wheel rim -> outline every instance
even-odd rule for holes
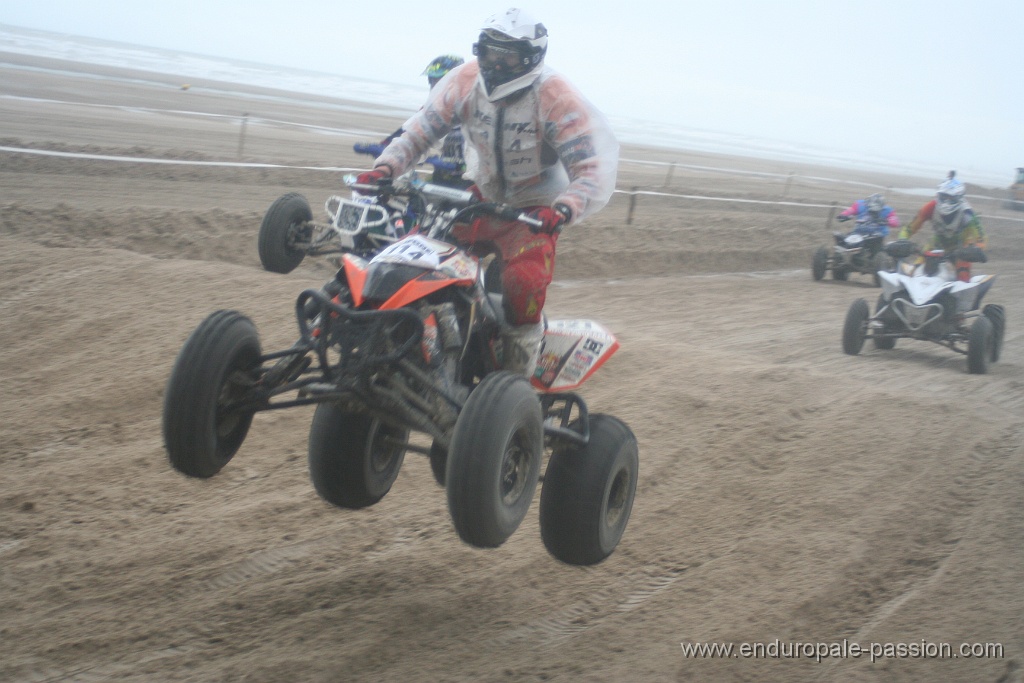
[[[371,438],[367,440],[369,450],[368,459],[371,470],[377,474],[385,473],[393,466],[396,459],[403,449],[400,443],[389,433],[388,428],[382,425],[379,421],[375,420],[371,428],[372,433]]]
[[[246,391],[243,385],[244,376],[236,372],[228,376],[221,388],[217,403],[217,408],[215,420],[215,430],[218,437],[224,439],[229,438],[242,422],[243,414],[237,410],[225,411],[224,407],[236,402],[244,396]]]
[[[528,445],[528,440],[521,432],[517,432],[506,450],[502,463],[500,483],[502,499],[505,505],[513,505],[522,495],[527,486],[527,475],[530,470],[531,460],[531,454]]]
[[[605,522],[607,526],[612,527],[616,526],[625,512],[628,499],[629,487],[631,479],[630,475],[627,469],[623,468],[616,475],[610,487],[607,502],[605,517]]]

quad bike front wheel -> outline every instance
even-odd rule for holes
[[[815,251],[812,260],[812,276],[815,281],[820,281],[825,275],[828,266],[829,252],[827,247],[822,246]]]
[[[845,353],[851,355],[859,354],[866,338],[866,328],[870,313],[868,304],[865,299],[861,298],[854,301],[849,308],[844,324],[842,336],[842,348]]]
[[[389,492],[398,475],[404,459],[409,431],[388,425],[368,415],[343,411],[335,403],[320,403],[315,411],[310,430],[308,445],[308,463],[311,480],[317,492],[326,501],[341,508],[358,509],[375,504]]]
[[[235,410],[230,407],[240,402],[250,390],[260,365],[261,347],[255,326],[249,318],[235,311],[221,310],[210,315],[197,327],[186,341],[175,362],[165,391],[163,414],[163,437],[170,461],[175,469],[189,476],[208,478],[218,473],[235,454],[247,435],[254,413]]]
[[[540,526],[543,543],[551,555],[565,563],[575,565],[594,565],[606,559],[617,546],[626,528],[635,495],[639,466],[637,439],[625,423],[610,415],[596,414],[590,416],[590,440],[584,447],[571,444],[559,445],[554,449],[545,472],[540,501]]]
[[[876,349],[885,350],[892,350],[896,345],[897,337],[891,337],[873,334],[871,338]],[[887,305],[884,295],[879,295],[876,305],[875,314],[877,318],[879,312]],[[890,331],[888,324],[882,331],[885,332]]]
[[[972,374],[983,374],[987,372],[989,363],[994,353],[994,347],[995,333],[993,324],[989,317],[982,315],[975,319],[969,330],[967,361],[968,361],[968,372]]]
[[[1005,332],[1006,320],[1005,310],[1003,306],[996,304],[987,304],[982,310],[982,314],[992,322],[993,330],[993,340],[992,351],[990,360],[995,363],[999,360]]]
[[[471,393],[457,419],[448,453],[445,480],[449,511],[458,535],[465,542],[476,547],[498,547],[512,535],[526,515],[538,483],[543,452],[543,418],[539,399],[527,380],[521,375],[501,371],[488,374]]]
[[[305,252],[294,247],[295,240],[303,226],[312,220],[312,213],[308,202],[303,195],[294,192],[285,194],[273,202],[264,217],[259,230],[258,241],[258,250],[261,263],[266,271],[284,274],[291,272],[301,263],[305,256]]]

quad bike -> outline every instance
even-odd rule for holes
[[[815,281],[820,281],[830,269],[834,280],[846,281],[850,273],[872,274],[875,286],[881,286],[879,273],[891,271],[895,265],[883,248],[884,235],[858,220],[858,228],[848,233],[833,232],[834,244],[831,249],[826,246],[820,246],[814,253],[812,260],[812,275]]]
[[[368,258],[406,234],[418,228],[430,208],[416,201],[381,203],[374,198],[354,193],[348,199],[333,194],[325,201],[326,223],[315,222],[308,200],[301,193],[289,192],[274,200],[264,216],[258,233],[258,254],[265,270],[277,273],[289,273],[297,267],[307,255],[326,255],[350,252]],[[384,148],[379,144],[355,144],[354,151],[376,157]],[[451,170],[453,165],[437,156],[431,156],[424,161],[437,169]]]
[[[934,342],[966,355],[968,371],[973,374],[986,374],[990,363],[998,361],[1005,333],[1006,315],[1004,306],[990,303],[981,308],[982,299],[994,283],[995,275],[973,275],[966,281],[958,280],[954,265],[956,261],[984,263],[988,259],[979,247],[965,247],[952,252],[937,250],[923,251],[911,240],[898,240],[885,245],[889,255],[899,261],[897,272],[881,272],[882,288],[873,316],[865,299],[857,299],[849,308],[843,328],[842,345],[844,352],[851,355],[859,354],[866,339],[871,338],[877,349],[888,350],[894,348],[898,339],[905,338]],[[921,259],[910,260],[915,255],[923,255]]]
[[[350,175],[345,181],[357,190],[374,191],[382,204],[397,198],[438,206],[439,217],[428,234],[414,233],[395,242],[370,259],[344,252],[340,270],[320,289],[300,292],[295,307],[299,338],[289,349],[264,352],[251,319],[233,309],[214,312],[194,330],[179,353],[166,388],[163,416],[163,439],[173,468],[193,477],[213,477],[238,452],[256,412],[316,404],[308,439],[308,465],[313,486],[323,499],[341,508],[358,509],[378,503],[393,486],[407,451],[427,455],[435,480],[445,488],[451,519],[461,540],[476,547],[499,547],[520,526],[540,481],[540,532],[546,548],[557,560],[576,565],[596,564],[612,553],[622,536],[632,509],[639,468],[637,440],[627,425],[611,415],[592,413],[576,391],[619,347],[617,339],[599,323],[586,320],[549,320],[535,373],[531,378],[501,370],[501,332],[505,323],[500,294],[487,291],[481,258],[457,245],[449,233],[453,225],[483,213],[537,225],[536,220],[506,205],[478,202],[472,193],[404,177],[375,186],[358,185]],[[430,447],[409,441],[412,431],[425,436]]]

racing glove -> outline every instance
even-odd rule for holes
[[[364,172],[360,174],[356,177],[356,183],[360,185],[366,185],[377,186],[383,181],[391,178],[391,171],[389,167],[385,166],[379,166],[370,171]],[[355,190],[361,194],[366,194],[368,191]]]
[[[845,222],[850,220],[852,216],[846,215],[841,214],[835,217],[838,222]]]
[[[553,235],[561,231],[562,227],[571,219],[571,209],[563,204],[559,203],[551,207],[542,207],[535,209],[528,214],[530,217],[541,222],[541,225],[530,225],[530,230],[535,233],[544,233],[549,235]]]

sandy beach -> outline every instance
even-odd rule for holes
[[[921,341],[845,356],[839,339],[850,302],[879,296],[869,276],[813,281],[810,255],[831,239],[830,213],[882,187],[904,221],[926,200],[897,189],[931,187],[939,181],[759,159],[623,146],[617,193],[604,212],[562,234],[548,317],[599,319],[617,335],[623,347],[581,391],[592,411],[612,413],[629,424],[640,442],[640,478],[630,524],[615,554],[594,568],[568,567],[549,556],[540,540],[536,507],[506,545],[485,552],[460,543],[426,459],[410,452],[393,490],[374,507],[355,512],[332,507],[316,496],[305,464],[311,407],[259,413],[236,458],[211,480],[188,479],[170,467],[161,437],[161,409],[170,368],[189,333],[214,309],[235,308],[256,321],[264,349],[283,348],[295,341],[294,296],[331,278],[334,265],[312,257],[287,276],[264,272],[257,255],[256,232],[270,202],[288,191],[302,192],[318,215],[346,171],[368,166],[351,144],[376,140],[402,122],[355,103],[0,53],[0,146],[67,155],[0,151],[0,648],[0,681],[452,681],[879,681],[1024,681],[1024,322],[1024,215],[1003,208],[999,194],[967,183],[990,239],[988,271],[999,277],[986,300],[1005,305],[1009,321],[1001,360],[985,375],[967,374],[965,356]],[[890,644],[949,646],[947,656],[869,656],[868,648]],[[680,644],[731,643],[733,656],[688,656]],[[770,656],[774,647],[812,644],[791,656]]]

